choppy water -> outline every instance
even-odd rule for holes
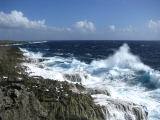
[[[30,75],[40,75],[46,78],[54,79],[62,81],[65,80],[71,81],[73,76],[78,76],[74,82],[80,82],[90,88],[111,89],[112,97],[116,99],[121,99],[126,101],[130,101],[145,106],[145,108],[149,113],[149,120],[160,120],[160,42],[156,41],[100,41],[49,41],[37,43],[28,44],[20,45],[16,45],[24,51],[26,51],[25,55],[34,58],[43,58],[48,59],[39,64],[45,68],[41,69],[38,67],[39,63],[34,64],[25,64],[30,68],[33,73]],[[105,96],[96,96],[95,102],[105,106]],[[66,77],[66,75],[70,75],[71,77]]]

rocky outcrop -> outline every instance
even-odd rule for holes
[[[103,106],[97,105],[95,104],[93,99],[90,94],[82,94],[81,92],[86,89],[81,85],[77,84],[70,84],[67,82],[66,81],[62,82],[52,80],[48,80],[38,79],[39,83],[36,83],[36,82],[29,85],[27,87],[31,89],[28,91],[33,91],[33,92],[38,100],[39,100],[46,110],[48,110],[48,115],[47,119],[50,120],[62,120],[66,119],[73,120],[79,119],[84,120],[94,120],[94,119],[98,120],[102,120],[105,118],[103,113],[102,112],[102,108],[105,112],[105,107]],[[76,90],[80,92],[79,93],[73,92],[72,88],[73,89],[78,89]]]
[[[89,78],[88,74],[86,73],[88,72],[80,71],[76,71],[78,72],[70,73],[63,73],[63,78],[66,80],[73,82],[77,82],[81,83],[83,79],[84,80],[85,80]]]
[[[22,79],[25,79],[25,81],[17,79],[5,78],[2,83],[0,89],[0,102],[0,116],[2,120],[18,120],[16,119],[23,120],[57,120],[62,120],[66,119],[73,120],[79,119],[84,120],[104,120],[105,117],[101,110],[105,111],[105,107],[103,106],[97,105],[94,103],[94,99],[92,98],[90,94],[82,94],[81,92],[85,90],[85,89],[86,88],[79,84],[70,84],[67,82],[62,82],[51,80],[44,79],[41,77],[32,78],[24,75]],[[72,89],[76,89],[79,93],[74,92]]]
[[[32,92],[27,92],[24,86],[20,84],[16,83],[11,83],[13,84],[4,87],[0,87],[0,120],[44,120],[47,116],[47,112],[42,106],[38,100],[37,100]]]
[[[50,60],[49,59],[39,58],[26,58],[26,62],[33,63],[38,63],[46,61]]]

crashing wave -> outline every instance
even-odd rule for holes
[[[96,74],[103,74],[111,71],[113,72],[108,74],[111,75],[114,77],[116,73],[117,74],[120,75],[125,70],[130,70],[127,72],[132,72],[136,73],[141,72],[146,73],[144,74],[148,73],[148,80],[155,85],[156,88],[160,87],[160,72],[155,70],[154,70],[148,66],[143,64],[138,56],[133,55],[130,51],[130,49],[128,45],[127,44],[123,44],[115,53],[106,59],[105,60],[93,61],[92,61],[91,65],[95,67],[97,69],[93,72]]]
[[[95,60],[90,64],[85,64],[75,59],[69,60],[71,59],[63,59],[54,57],[48,61],[42,61],[45,68],[38,68],[37,65],[28,64],[28,65],[33,72],[32,75],[40,75],[44,77],[44,78],[48,78],[63,81],[67,80],[72,82],[81,83],[84,85],[95,86],[97,85],[102,87],[112,87],[114,90],[117,98],[123,98],[125,95],[125,100],[135,102],[138,104],[146,105],[148,111],[150,116],[160,108],[156,107],[150,107],[150,101],[153,97],[147,96],[149,94],[147,90],[160,87],[160,72],[153,69],[148,66],[143,64],[138,56],[133,55],[130,51],[129,45],[125,44],[118,49],[115,53],[104,60]],[[108,106],[109,112],[112,108],[116,114],[110,113],[110,120],[119,119],[113,116],[118,116],[122,119],[138,119],[134,116],[138,116],[144,119],[146,119],[145,115],[145,111],[142,111],[143,107],[141,106],[135,108],[134,104],[126,103],[126,106],[133,106],[130,108],[124,108],[129,110],[127,111],[116,109],[121,106],[125,106],[123,102],[118,102],[119,99],[115,102],[115,99],[112,100],[113,94],[107,90],[105,92],[103,89],[95,91],[93,90],[91,94],[94,98],[94,94],[97,94],[95,98],[95,102],[96,102],[98,94],[105,95],[109,96],[109,99],[105,99],[105,103],[115,104],[112,107]],[[41,58],[44,55],[40,53],[37,54],[33,53],[27,54],[35,59]],[[53,66],[49,67],[50,71],[47,71],[46,66],[45,66],[48,62],[52,63],[53,61]],[[159,102],[153,102],[154,106],[160,106]],[[132,95],[138,95],[138,98],[133,98]],[[98,104],[104,103],[103,101],[99,101]],[[137,113],[133,112],[135,111],[140,111]],[[107,120],[108,119],[106,115]]]

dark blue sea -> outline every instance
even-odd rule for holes
[[[106,88],[111,90],[114,99],[119,99],[136,103],[144,106],[144,108],[148,111],[150,120],[160,120],[160,41],[126,41],[94,40],[55,40],[53,41],[43,41],[20,45],[15,45],[21,48],[21,50],[25,52],[24,55],[28,57],[35,58],[42,58],[47,59],[42,62],[26,63],[26,64],[30,69],[32,71],[31,76],[39,75],[44,77],[61,81],[65,80],[75,82],[79,82],[86,86],[94,88],[100,88],[104,89]],[[80,76],[76,80],[66,77],[65,78],[66,74],[76,75]],[[98,104],[105,105],[104,100],[97,97]],[[42,67],[37,67],[41,65]]]

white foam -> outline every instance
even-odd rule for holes
[[[27,70],[29,71],[31,76],[41,76],[45,78],[53,79],[62,81],[66,80],[69,81],[65,76],[64,78],[64,74],[67,74],[71,76],[76,76],[77,73],[80,78],[81,78],[81,83],[91,88],[95,88],[99,86],[101,86],[104,91],[106,87],[111,89],[112,94],[111,98],[117,99],[121,99],[127,101],[131,101],[138,104],[145,106],[149,113],[149,117],[151,120],[157,118],[154,116],[160,116],[160,113],[156,111],[160,111],[160,101],[159,103],[160,94],[159,96],[160,91],[159,86],[160,88],[160,72],[154,70],[148,66],[143,64],[138,56],[133,55],[130,51],[129,47],[126,43],[124,45],[120,47],[120,49],[115,52],[115,53],[104,60],[94,61],[90,64],[87,64],[75,59],[71,58],[66,58],[54,56],[46,59],[51,59],[40,63],[33,64],[31,63],[24,63],[24,65],[28,66],[30,70]],[[102,105],[106,105],[108,103],[104,102],[109,98],[109,96],[103,95],[94,95],[92,96],[96,98],[95,102]],[[150,91],[145,89],[149,89],[144,85],[145,84],[138,79],[142,77],[144,77],[144,79],[148,79],[151,83],[157,87],[157,89],[153,89]],[[37,53],[29,52],[23,49],[23,51],[25,51],[24,55],[25,55],[32,58],[40,58],[44,55],[41,52]],[[40,64],[44,64],[44,68],[39,68],[38,65]],[[137,73],[140,72],[144,72],[140,74]]]
[[[124,70],[128,70],[128,73],[130,70],[133,74],[133,72],[142,71],[149,73],[150,81],[150,82],[154,84],[157,88],[160,87],[160,72],[154,70],[148,66],[143,64],[138,56],[136,56],[131,53],[130,52],[129,46],[127,44],[123,44],[125,45],[121,46],[119,50],[117,51],[111,56],[104,60],[94,61],[90,64],[98,69],[95,71],[98,73],[100,72],[102,75],[102,72],[105,73],[108,71],[106,70],[110,70],[110,74],[113,76],[117,76],[121,74]]]
[[[152,70],[151,69],[149,73],[150,79],[150,81],[155,84],[158,89],[160,86],[160,72],[158,71]]]
[[[20,48],[21,51],[23,52],[24,56],[31,58],[42,58],[43,54],[39,52],[38,53],[30,52],[28,50]]]
[[[151,68],[147,66],[142,63],[138,56],[136,56],[131,53],[130,54],[130,49],[128,45],[127,44],[123,44],[125,45],[121,46],[119,50],[117,51],[112,55],[105,60],[95,61],[92,62],[91,65],[96,66],[101,68],[105,68],[114,69],[112,68],[116,67],[124,69],[126,68],[128,69],[137,70],[135,71],[140,70],[148,70]]]
[[[36,42],[30,42],[31,44],[40,43],[44,43],[48,41],[38,41]]]

